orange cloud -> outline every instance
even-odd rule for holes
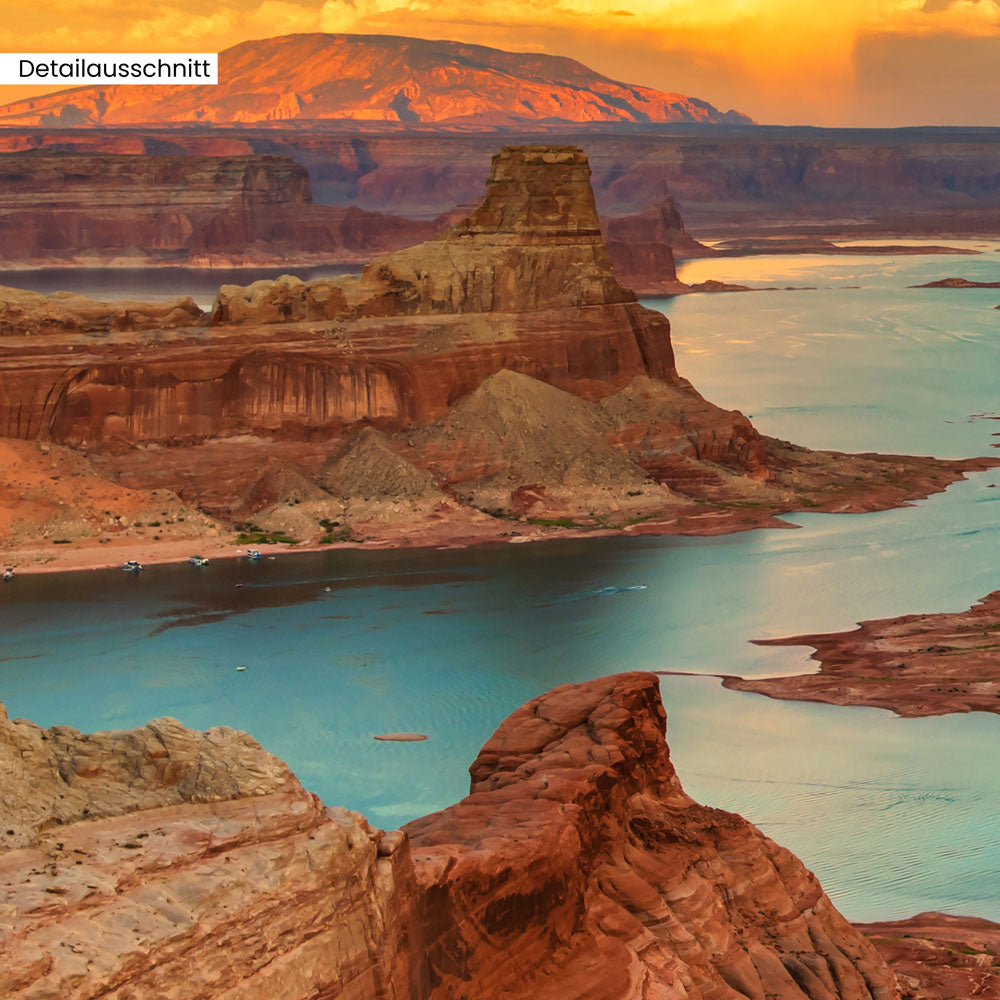
[[[465,0],[227,0],[208,7],[203,0],[39,0],[31,5],[0,0],[1,23],[18,27],[0,29],[0,47],[9,51],[219,50],[246,39],[309,31],[385,33],[456,39],[524,51],[541,51],[575,57],[605,74],[634,83],[692,94],[722,107],[736,107],[763,121],[838,124],[874,123],[856,85],[858,54],[871,37],[922,37],[946,46],[953,37],[995,40],[1000,58],[1000,0],[830,0],[818,5],[795,0],[647,0],[616,9],[605,0],[484,0],[471,5]],[[920,115],[901,87],[899,114]],[[0,101],[26,96],[23,88],[0,88]],[[980,114],[994,113],[980,102]]]

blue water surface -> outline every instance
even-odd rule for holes
[[[135,726],[164,713],[200,728],[223,723],[250,731],[328,802],[354,807],[385,828],[449,804],[468,790],[467,766],[505,713],[554,685],[633,668],[756,674],[813,669],[807,649],[754,647],[749,639],[849,627],[862,618],[962,609],[1000,585],[1000,475],[982,473],[910,508],[865,515],[805,514],[787,518],[788,528],[705,539],[595,539],[431,552],[337,552],[283,556],[273,562],[151,567],[138,579],[116,572],[21,577],[3,589],[0,610],[0,695],[12,714],[87,729]],[[884,711],[780,702],[724,689],[711,676],[663,678],[671,753],[687,790],[702,801],[740,812],[806,860],[850,919],[891,918],[933,908],[1000,918],[999,717],[984,714],[904,721]],[[683,276],[767,284],[816,284],[818,291],[701,295],[654,302],[672,321],[680,368],[711,400],[749,412],[761,430],[813,446],[960,456],[990,453],[1000,422],[972,417],[998,409],[999,293],[909,290],[906,286],[950,274],[997,279],[1000,256],[977,257],[776,257],[691,263]],[[376,743],[373,734],[400,730],[424,732],[424,743]]]

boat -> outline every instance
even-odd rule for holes
[[[128,560],[122,567],[123,571],[136,574],[140,573],[144,568],[142,564],[135,560]]]
[[[251,549],[246,552],[246,558],[252,561],[259,561],[261,558],[261,554],[259,550]]]
[[[15,575],[13,568],[8,567],[4,570],[3,575],[3,581],[9,581],[13,579]]]
[[[246,666],[244,665],[240,665],[236,667],[237,672],[242,672],[246,671]]]
[[[209,564],[209,559],[198,555],[194,555],[189,558],[188,562],[192,565],[199,567],[203,567]]]

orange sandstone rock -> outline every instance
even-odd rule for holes
[[[893,975],[873,947],[839,915],[813,876],[796,859],[738,816],[698,805],[684,793],[669,761],[657,678],[637,672],[557,689],[530,702],[503,723],[472,764],[472,792],[459,803],[388,835],[371,829],[359,815],[325,807],[247,736],[223,728],[195,734],[171,720],[158,720],[140,731],[83,735],[62,727],[47,731],[0,716],[0,827],[13,831],[0,841],[0,993],[15,1000],[51,996],[74,1000],[102,996],[149,1000],[316,1000],[455,1000],[467,997],[710,1000],[738,997],[783,1000],[892,1000],[898,996]]]

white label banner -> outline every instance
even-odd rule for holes
[[[218,83],[218,53],[0,53],[0,85],[24,84],[50,86],[55,85],[75,86],[89,84],[150,85],[202,85]]]

